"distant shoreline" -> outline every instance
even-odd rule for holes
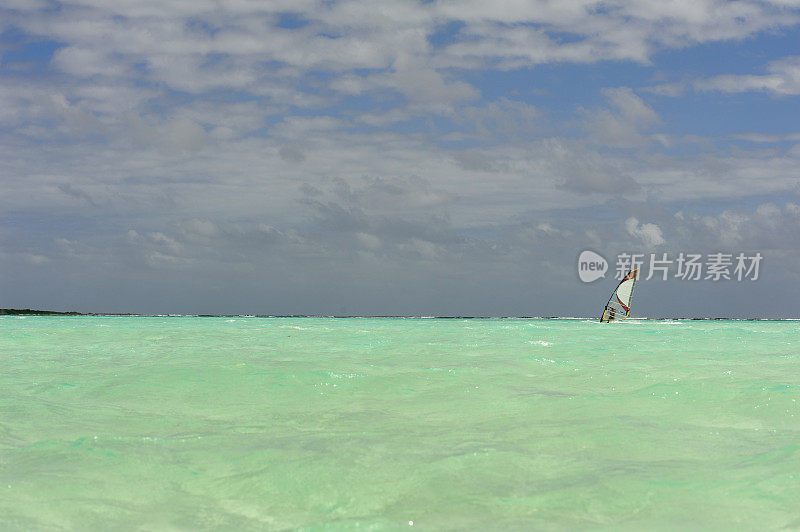
[[[0,315],[86,315],[78,312],[68,312],[48,311],[44,310],[22,309],[0,309]]]
[[[126,313],[88,313],[73,311],[57,311],[30,309],[0,309],[0,316],[107,316],[130,317],[191,317],[214,318],[328,318],[345,319],[349,318],[414,319],[537,319],[560,320],[597,320],[596,316],[580,317],[546,316],[438,316],[380,315],[267,315],[235,314],[148,314]],[[628,320],[637,321],[662,321],[667,320],[700,321],[800,321],[800,318],[750,318],[716,317],[632,317]]]
[[[7,315],[16,316],[20,315],[25,316],[148,316],[132,313],[86,313],[74,311],[54,311],[30,309],[0,309],[0,316]]]

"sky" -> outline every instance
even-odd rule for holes
[[[619,254],[643,254],[645,261],[634,299],[633,316],[800,317],[800,0],[644,0],[640,1],[520,0],[339,1],[331,0],[1,0],[0,5],[0,307],[107,312],[218,314],[596,316],[614,287]],[[731,255],[730,279],[682,279],[676,261],[680,254]],[[598,253],[609,262],[607,276],[586,284],[578,278],[578,257],[585,249]],[[738,254],[762,257],[758,271],[739,281],[733,273]],[[673,261],[666,275],[646,279],[650,254]]]

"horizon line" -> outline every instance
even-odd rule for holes
[[[595,316],[528,316],[456,315],[391,315],[387,314],[343,315],[309,314],[236,314],[148,313],[101,312],[56,311],[29,309],[5,309],[0,309],[0,316],[56,316],[65,317],[96,316],[119,317],[181,317],[226,318],[323,318],[346,319],[350,318],[395,319],[507,319],[600,320]],[[775,317],[771,318],[759,317],[727,317],[719,316],[697,317],[652,317],[642,316],[626,318],[630,320],[639,320],[658,321],[671,320],[718,321],[800,321],[799,317]]]

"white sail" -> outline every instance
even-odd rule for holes
[[[638,268],[630,271],[619,284],[614,291],[605,307],[600,322],[608,322],[626,319],[629,315],[634,286],[638,278]]]
[[[633,288],[634,282],[635,284],[635,279],[628,279],[630,280],[623,281],[618,287],[616,291],[616,296],[618,301],[625,309],[629,309],[632,296]]]

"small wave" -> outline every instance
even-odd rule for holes
[[[553,343],[541,340],[532,341],[534,340],[530,340],[527,342],[534,345],[538,345],[546,347],[552,346],[552,344]]]

